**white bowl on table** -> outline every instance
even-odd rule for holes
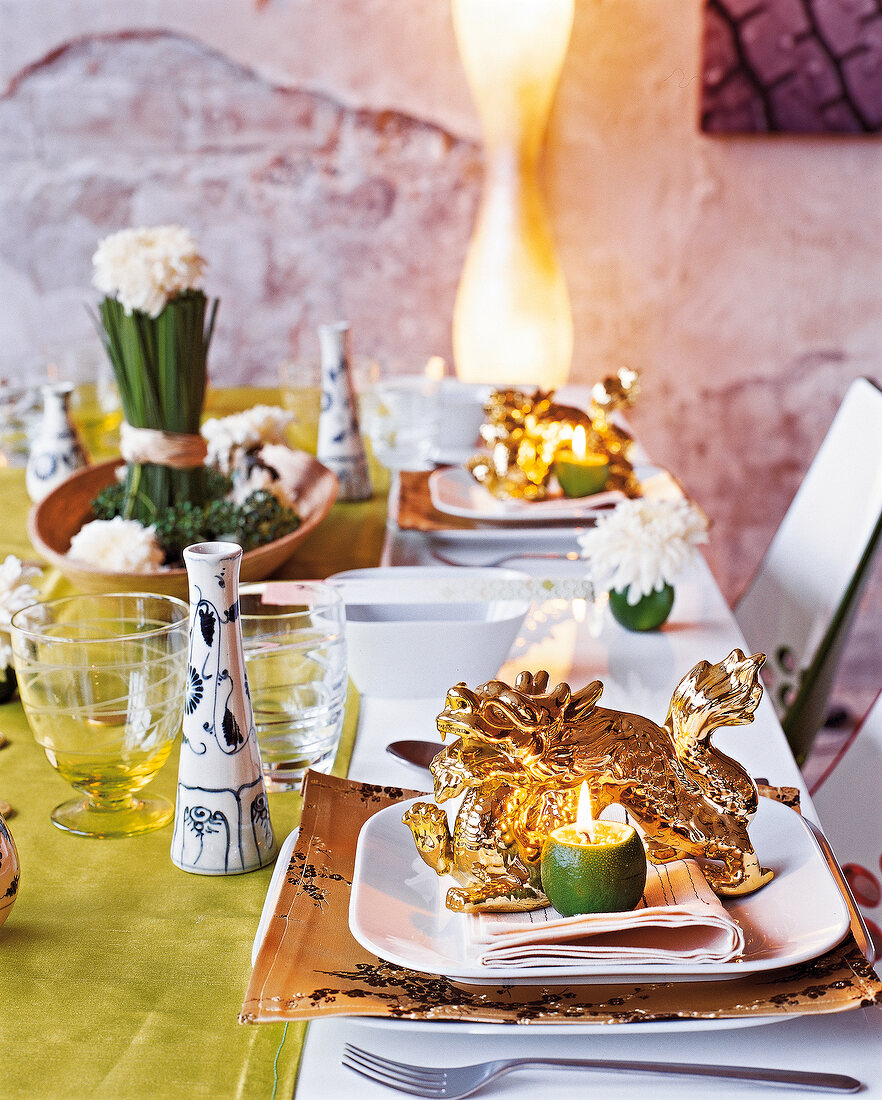
[[[346,606],[346,633],[349,675],[358,691],[364,695],[388,698],[438,698],[442,704],[449,688],[462,681],[472,688],[495,677],[506,659],[529,608],[529,575],[516,570],[492,568],[401,567],[348,570],[328,578],[329,583],[339,587]]]

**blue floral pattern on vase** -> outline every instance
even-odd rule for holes
[[[48,383],[41,387],[44,403],[44,411],[39,430],[30,448],[26,469],[26,488],[31,499],[35,502],[41,501],[45,496],[77,470],[87,465],[86,454],[70,416],[69,402],[74,386],[69,383]]]
[[[339,483],[338,499],[346,501],[368,500],[373,493],[363,441],[361,435],[347,344],[349,325],[343,322],[319,326],[322,368],[321,408],[318,428],[317,459],[337,476]]]
[[[187,548],[184,553],[190,588],[190,644],[172,852],[172,861],[183,870],[208,875],[236,874],[256,869],[272,861],[276,850],[264,783],[245,668],[238,603],[238,576],[242,550],[234,543],[206,543]]]

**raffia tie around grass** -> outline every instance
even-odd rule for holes
[[[184,434],[161,431],[144,428],[136,428],[124,421],[121,425],[120,434],[120,454],[129,463],[153,463],[179,469],[186,469],[202,465],[208,452],[207,444],[201,435]]]

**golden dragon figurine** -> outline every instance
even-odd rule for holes
[[[588,450],[606,455],[609,462],[608,488],[621,490],[631,497],[640,490],[630,459],[633,442],[630,435],[611,419],[612,412],[633,405],[639,392],[639,379],[636,371],[622,366],[614,375],[594,384],[589,412],[554,401],[554,391],[508,389],[493,391],[485,406],[485,421],[479,432],[487,451],[471,458],[466,464],[473,477],[496,497],[541,500],[547,496],[555,459],[560,449],[572,444],[574,430],[580,426],[585,429]]]
[[[450,689],[436,724],[441,734],[458,737],[435,757],[431,765],[436,803],[465,794],[451,831],[444,808],[431,802],[418,802],[403,814],[422,859],[441,876],[451,874],[459,884],[448,891],[446,906],[455,911],[534,909],[549,904],[541,888],[539,866],[543,843],[550,830],[574,821],[581,781],[588,781],[594,817],[612,803],[619,803],[642,832],[649,860],[658,864],[685,857],[698,857],[711,887],[720,895],[749,894],[771,879],[772,872],[761,867],[748,836],[748,825],[758,806],[757,787],[745,769],[712,745],[711,735],[718,727],[751,723],[763,689],[757,677],[765,655],[748,656],[736,649],[716,665],[702,660],[677,685],[663,726],[641,716],[596,706],[604,685],[595,680],[574,694],[565,682],[548,691],[548,673],[520,673],[514,687],[496,679],[471,690],[463,682]]]

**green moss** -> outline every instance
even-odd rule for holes
[[[267,490],[258,490],[249,495],[242,504],[237,505],[223,498],[230,489],[230,480],[215,471],[209,471],[211,498],[204,506],[187,501],[163,510],[153,521],[158,542],[165,552],[167,565],[180,565],[183,550],[191,544],[209,541],[233,541],[247,551],[289,534],[299,526],[300,520],[292,510],[284,506]],[[123,483],[118,483],[102,491],[93,502],[92,509],[96,518],[107,520],[123,514],[127,490]]]

